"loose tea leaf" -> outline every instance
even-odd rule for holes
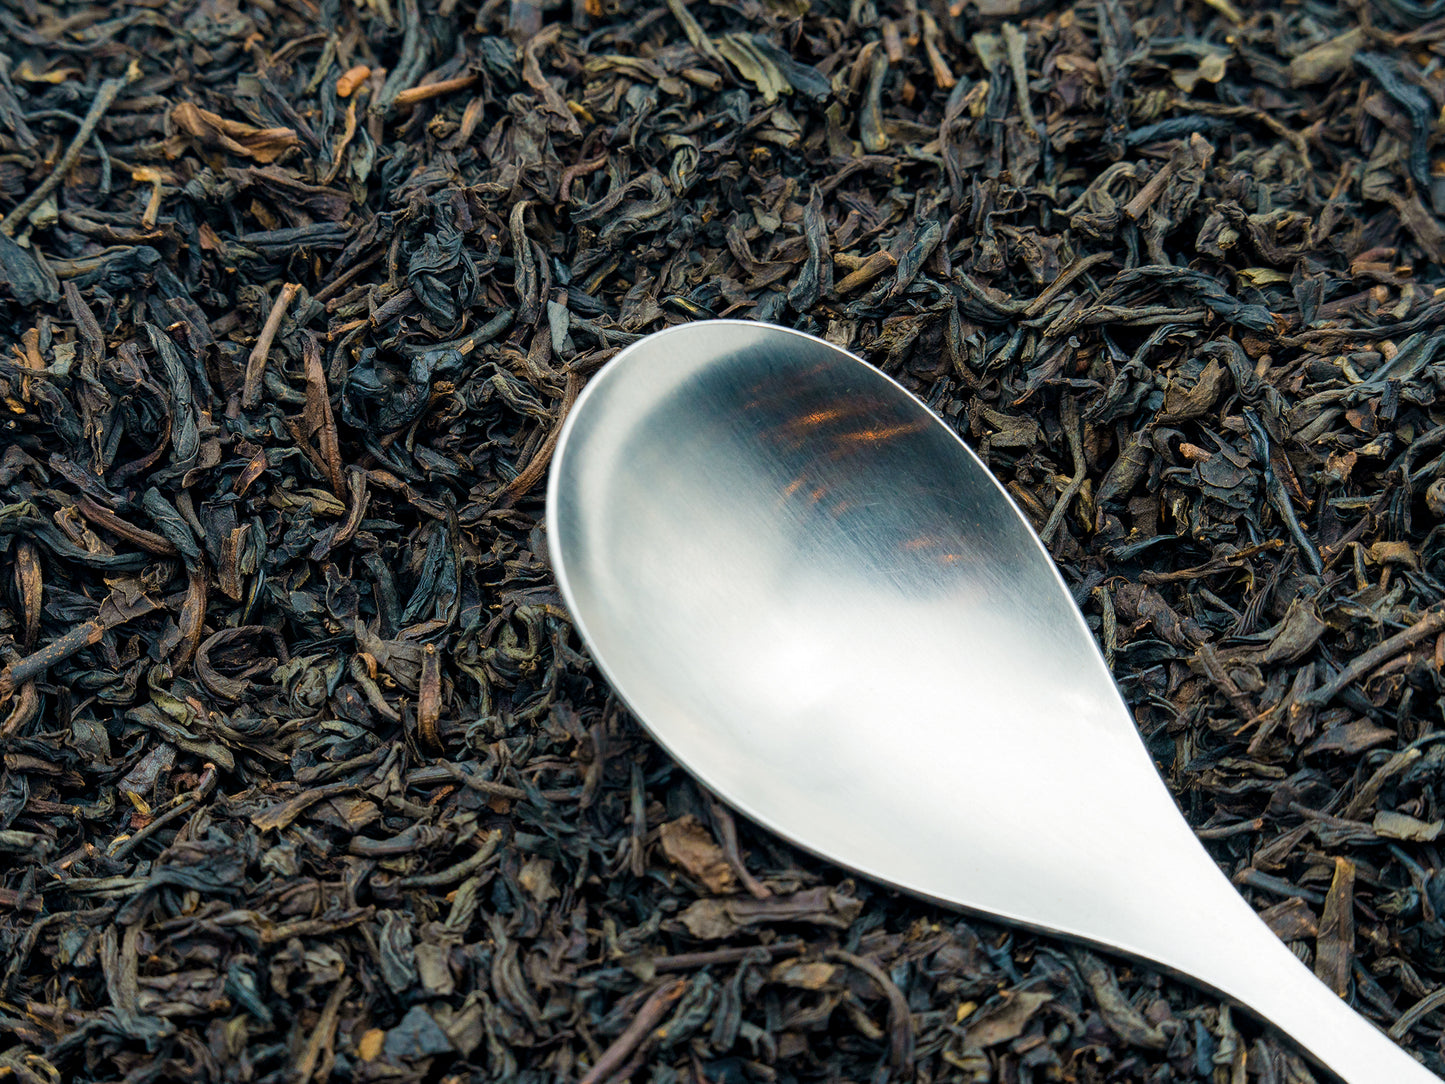
[[[1356,872],[1354,864],[1342,857],[1336,857],[1334,877],[1325,898],[1316,945],[1316,974],[1340,996],[1345,996],[1349,990],[1350,967],[1354,949],[1355,932],[1354,915],[1354,888]]]
[[[669,860],[700,880],[711,894],[722,895],[727,893],[735,886],[736,878],[722,851],[695,817],[688,815],[675,821],[662,825],[659,832],[662,849]]]

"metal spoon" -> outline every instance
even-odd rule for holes
[[[822,340],[782,328],[740,321],[703,321],[654,334],[619,353],[582,391],[555,447],[548,497],[549,541],[555,574],[579,632],[608,680],[653,735],[706,786],[753,820],[820,856],[922,897],[1126,953],[1196,980],[1272,1021],[1350,1084],[1436,1084],[1438,1079],[1320,982],[1255,915],[1190,832],[1148,754],[1087,627],[1043,545],[982,462],[923,404],[880,371]]]

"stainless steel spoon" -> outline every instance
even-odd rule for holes
[[[1436,1084],[1438,1079],[1320,982],[1255,915],[1195,838],[1160,778],[1083,619],[1040,541],[982,462],[921,402],[875,368],[821,340],[782,328],[740,321],[708,321],[661,331],[620,352],[585,388],[563,427],[554,455],[548,495],[549,542],[556,576],[579,631],[603,673],[647,729],[706,786],[755,821],[818,855],[916,895],[1134,955],[1204,984],[1272,1021],[1350,1084]]]

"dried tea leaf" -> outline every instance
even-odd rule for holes
[[[1053,1000],[1052,995],[1039,991],[1004,992],[969,1018],[964,1025],[969,1044],[984,1048],[1013,1040],[1023,1033],[1029,1022],[1042,1007]]]
[[[339,783],[326,785],[308,790],[253,814],[251,818],[252,825],[262,832],[286,828],[311,807],[330,798],[356,790],[355,784]]]
[[[1303,751],[1307,755],[1322,752],[1330,752],[1348,755],[1355,755],[1375,747],[1397,739],[1397,732],[1364,719],[1328,729]]]
[[[1355,938],[1354,909],[1355,865],[1343,856],[1336,856],[1334,876],[1320,917],[1314,968],[1316,975],[1341,997],[1346,996],[1349,989]]]
[[[1207,412],[1217,400],[1224,385],[1227,371],[1217,360],[1212,359],[1189,387],[1185,387],[1178,379],[1171,381],[1165,397],[1164,409],[1158,417],[1159,424],[1173,424],[1199,416]]]
[[[366,1031],[356,1043],[357,1054],[364,1061],[372,1061],[382,1052],[386,1038],[386,1033],[380,1029],[373,1028]]]
[[[1241,279],[1247,282],[1252,286],[1259,287],[1290,282],[1290,275],[1277,269],[1261,267],[1252,267],[1239,270],[1238,274]]]
[[[551,859],[533,857],[522,866],[518,874],[518,882],[540,905],[559,895],[559,890],[554,886],[552,875],[554,864]]]
[[[1319,614],[1317,606],[1313,601],[1295,597],[1291,602],[1285,615],[1276,628],[1274,636],[1259,657],[1258,661],[1262,666],[1296,662],[1312,650],[1328,627]]]
[[[748,39],[753,51],[771,64],[793,89],[820,103],[826,101],[831,93],[831,82],[815,67],[799,62],[789,53],[761,34],[752,34]],[[806,8],[808,0],[767,0],[771,6],[782,8]]]
[[[1287,942],[1317,937],[1319,932],[1319,918],[1305,901],[1296,897],[1287,899],[1260,912],[1260,917],[1278,937]]]
[[[743,34],[726,34],[715,40],[716,51],[733,66],[743,78],[753,83],[762,95],[765,103],[771,104],[777,101],[779,94],[792,91],[791,84],[770,58],[762,54],[755,46],[751,37]]]
[[[449,962],[450,945],[427,942],[416,946],[414,955],[419,981],[430,997],[447,997],[455,991],[455,977]]]
[[[183,138],[202,148],[224,151],[265,163],[273,162],[300,143],[297,133],[289,128],[262,129],[242,122],[230,120],[187,101],[181,101],[170,111],[170,119]]]
[[[672,862],[700,881],[714,894],[722,895],[732,891],[736,886],[736,877],[722,849],[714,841],[707,829],[690,813],[659,828],[659,837],[664,854]]]
[[[411,1008],[397,1025],[386,1032],[383,1049],[388,1058],[407,1060],[415,1060],[453,1051],[452,1043],[435,1019],[423,1006],[416,1005]]]
[[[1124,1042],[1148,1049],[1162,1049],[1167,1043],[1165,1036],[1158,1028],[1150,1024],[1120,991],[1114,972],[1103,960],[1084,949],[1074,949],[1071,955],[1092,995],[1105,1023]]]
[[[1401,565],[1417,570],[1420,566],[1419,558],[1410,544],[1404,541],[1379,541],[1371,545],[1367,550],[1368,559],[1375,564],[1384,565]]]
[[[1131,622],[1150,625],[1163,640],[1177,647],[1192,647],[1208,637],[1193,619],[1184,617],[1174,610],[1157,590],[1145,584],[1124,583],[1115,588],[1114,599],[1120,616]]]
[[[1341,485],[1347,483],[1358,459],[1357,453],[1353,451],[1342,453],[1330,453],[1327,457],[1324,472],[1327,479],[1334,484]]]
[[[1289,81],[1291,86],[1297,88],[1328,81],[1350,69],[1355,55],[1365,46],[1367,40],[1364,29],[1356,27],[1334,38],[1315,46],[1293,58],[1289,65]]]
[[[402,994],[418,981],[414,947],[415,936],[407,916],[400,912],[388,909],[378,913],[380,931],[376,938],[378,950],[377,961],[382,978],[394,994]]]
[[[1229,55],[1227,51],[1210,51],[1200,57],[1196,66],[1192,68],[1177,68],[1170,72],[1171,79],[1178,88],[1186,93],[1193,93],[1200,80],[1214,85],[1222,80],[1227,70]]]
[[[60,291],[53,279],[45,274],[33,256],[4,233],[0,231],[0,298],[8,297],[19,305],[29,307],[37,304],[52,305],[59,301]]]
[[[1429,822],[1422,821],[1412,816],[1392,811],[1380,811],[1375,816],[1372,826],[1378,835],[1385,838],[1424,843],[1434,842],[1445,828],[1445,819],[1439,819]]]
[[[144,815],[150,812],[145,800],[155,789],[161,776],[170,773],[176,761],[177,751],[173,745],[163,743],[152,747],[120,782],[118,789],[134,803],[138,811]]]
[[[1096,500],[1101,504],[1126,496],[1145,475],[1153,455],[1153,448],[1147,432],[1141,431],[1130,435],[1121,448],[1117,458],[1106,473],[1097,490]]]
[[[783,962],[775,966],[769,974],[769,980],[774,983],[805,990],[821,990],[832,983],[839,969],[837,965],[819,961],[792,960]]]
[[[777,923],[799,923],[836,928],[846,928],[862,909],[862,902],[840,891],[821,886],[784,896],[777,895],[765,900],[742,897],[723,899],[711,898],[696,901],[679,915],[678,919],[692,936],[701,940],[717,940],[732,936],[742,929]]]

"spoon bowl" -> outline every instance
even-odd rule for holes
[[[558,583],[583,640],[608,680],[653,736],[709,789],[756,822],[812,852],[894,887],[966,910],[1125,953],[1201,983],[1269,1018],[1350,1084],[1419,1084],[1438,1080],[1317,980],[1252,912],[1191,833],[1148,754],[1092,636],[1047,551],[997,481],[947,424],[887,375],[826,341],[783,328],[741,321],[704,321],[659,332],[622,351],[586,386],[565,423],[554,454],[548,497],[549,546]]]

